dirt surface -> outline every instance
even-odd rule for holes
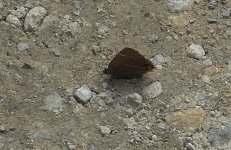
[[[0,0],[0,115],[0,149],[45,149],[49,150],[78,149],[96,150],[117,149],[138,149],[168,150],[179,149],[231,149],[229,142],[231,138],[231,71],[231,17],[221,17],[222,9],[231,10],[231,1],[223,4],[219,1],[216,7],[212,10],[208,8],[208,2],[198,0],[183,12],[169,12],[168,1],[162,0],[158,1],[152,0],[86,0],[82,1],[66,0],[38,0],[34,1],[20,0]],[[166,58],[166,62],[141,78],[129,80],[121,79],[116,80],[104,75],[103,71],[115,55],[125,47],[131,47],[138,51],[148,59],[154,58],[158,54],[162,54]],[[38,27],[26,30],[24,26],[26,15],[32,9],[39,6],[44,7],[47,12],[38,24]],[[54,92],[62,98],[62,110],[54,112],[44,109],[45,99]],[[73,92],[85,84],[92,92],[92,98],[85,104],[78,103],[73,98]],[[162,84],[161,94],[151,98],[145,95],[142,89],[158,81]],[[22,6],[26,9],[26,14],[19,19],[23,26],[13,24],[7,20],[7,16]],[[201,45],[206,54],[202,57],[196,60],[188,55],[186,49],[192,44]],[[137,93],[142,96],[142,103],[138,105],[127,104],[126,96],[133,93]],[[177,124],[179,118],[173,113],[179,111],[184,115],[190,115],[198,108],[203,110],[195,113],[198,117],[192,117],[192,123],[186,124],[188,117],[180,118],[182,126]],[[29,47],[20,52],[19,43],[26,43]],[[228,128],[224,137],[220,134],[219,129]],[[205,60],[212,60],[212,65],[206,64]],[[185,125],[195,124],[189,129]]]

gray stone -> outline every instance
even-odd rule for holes
[[[5,132],[6,130],[4,126],[2,124],[0,127],[0,132]]]
[[[129,102],[135,105],[139,105],[142,104],[143,99],[142,96],[141,96],[137,93],[132,93],[134,94],[129,94],[128,97],[130,101]]]
[[[27,14],[25,20],[24,26],[25,30],[30,31],[37,30],[38,28],[41,24],[43,20],[47,14],[47,10],[45,8],[41,7],[35,7],[31,9]]]
[[[196,150],[195,146],[193,144],[189,143],[187,143],[186,146],[187,150]]]
[[[45,109],[45,110],[54,111],[52,112],[58,113],[63,112],[62,99],[58,93],[54,92],[53,92],[44,99],[45,107],[44,105]]]
[[[100,26],[98,30],[98,33],[101,35],[107,34],[110,30],[107,26]]]
[[[231,11],[230,13],[230,9],[226,9],[222,8],[221,11],[221,16],[226,19],[230,17]]]
[[[162,91],[162,86],[160,82],[155,82],[150,85],[146,86],[142,89],[143,95],[147,98],[154,98],[160,95],[161,95],[161,94],[163,90]]]
[[[76,145],[74,144],[68,143],[68,149],[71,150],[76,150]]]
[[[83,3],[83,0],[75,0],[75,4],[76,10],[74,13],[77,15],[79,15],[81,11]]]
[[[21,42],[17,44],[17,53],[21,55],[27,55],[28,54],[29,44],[27,43]]]
[[[170,12],[179,12],[190,9],[193,4],[194,1],[192,0],[168,0],[168,7]]]
[[[221,128],[214,130],[210,131],[210,133],[208,135],[208,140],[211,144],[213,146],[217,146],[222,145],[230,141],[231,139],[231,127],[221,127]]]
[[[15,25],[19,27],[23,25],[22,24],[20,20],[15,16],[11,14],[7,16],[6,19],[7,22]]]
[[[215,9],[218,5],[217,0],[209,0],[208,7],[211,11],[212,10]]]
[[[205,67],[209,67],[213,65],[213,61],[212,63],[211,59],[206,59],[202,61],[202,63]]]
[[[155,65],[163,65],[165,63],[165,59],[163,55],[161,54],[156,55],[153,59],[152,57],[150,60],[153,64],[153,65],[157,66]]]
[[[46,130],[41,130],[39,131],[38,131],[31,135],[31,138],[34,140],[51,140],[51,136],[49,132]]]
[[[125,124],[125,129],[135,129],[136,122],[134,118],[135,117],[130,117],[132,118],[123,118],[123,121],[122,119],[124,126]]]
[[[10,11],[12,15],[13,15],[20,19],[25,17],[27,13],[27,9],[25,7],[21,6],[22,7],[18,7],[16,10],[12,10]]]
[[[110,135],[109,134],[113,131],[109,128],[111,127],[105,126],[99,126],[99,130],[101,135],[104,136]]]
[[[84,104],[85,104],[90,101],[90,100],[92,96],[92,91],[85,85],[82,86],[82,87],[76,90],[75,90],[73,95],[77,101],[78,102]]]
[[[71,131],[71,129],[67,128],[60,128],[58,132],[60,133],[58,134],[65,135],[69,135]]]
[[[205,52],[202,46],[200,45],[192,44],[189,46],[190,47],[186,49],[186,52],[189,57],[197,59],[201,59],[205,54]]]
[[[81,30],[81,28],[78,22],[70,22],[68,26],[70,31],[72,35],[72,36],[76,36],[76,34],[78,34]]]

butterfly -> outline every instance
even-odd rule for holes
[[[111,77],[119,78],[130,79],[137,78],[142,76],[149,71],[152,71],[154,67],[151,61],[150,61],[143,56],[137,51],[134,50],[134,49],[126,47],[117,54],[110,63],[109,62],[108,68],[103,71],[105,74],[109,74],[113,76]]]

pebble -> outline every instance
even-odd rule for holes
[[[21,42],[17,44],[17,53],[21,55],[27,55],[28,53],[29,48],[29,44],[24,42]]]
[[[192,44],[189,46],[190,47],[186,49],[186,52],[189,57],[197,59],[201,59],[205,54],[205,52],[202,46],[200,45]]]
[[[101,135],[103,136],[107,136],[113,131],[109,128],[111,127],[105,126],[99,126],[99,130]]]
[[[62,99],[58,93],[54,92],[53,92],[44,99],[45,107],[44,105],[46,111],[47,110],[52,111],[56,113],[60,113],[63,112]]]
[[[217,146],[221,145],[226,144],[231,140],[231,127],[224,127],[224,126],[218,129],[215,129],[211,130],[209,134],[208,135],[208,140],[211,144],[213,146]]]
[[[137,93],[132,93],[134,94],[129,94],[128,97],[130,101],[129,102],[136,106],[142,104],[143,99],[142,96],[141,96]]]
[[[68,149],[71,150],[76,150],[76,145],[71,143],[68,143]]]
[[[193,132],[194,131],[200,126],[203,124],[206,116],[205,112],[202,109],[198,108],[188,108],[188,109],[176,111],[165,117],[166,122],[171,125],[180,130],[184,130],[189,132]]]
[[[76,34],[80,33],[81,29],[80,24],[77,22],[70,22],[68,26],[70,31],[72,35],[72,36],[76,36]]]
[[[196,150],[195,146],[193,144],[189,143],[187,143],[186,146],[187,150]]]
[[[38,28],[41,24],[43,20],[47,14],[47,10],[45,8],[38,6],[40,7],[35,7],[30,10],[27,14],[25,20],[24,26],[25,30],[30,31],[37,30]]]
[[[163,65],[165,62],[166,64],[164,56],[161,54],[159,54],[154,57],[149,60],[153,63],[154,66],[160,65]]]
[[[6,19],[7,22],[15,25],[19,27],[23,26],[22,25],[21,21],[15,16],[11,14],[7,16]]]
[[[125,129],[135,129],[136,122],[134,118],[135,117],[130,117],[132,118],[124,118],[122,119],[124,126],[125,124]]]
[[[59,134],[62,135],[69,135],[71,131],[71,129],[67,128],[60,128],[58,131]]]
[[[2,125],[0,127],[0,132],[2,133],[6,131],[5,127]]]
[[[76,11],[73,13],[76,14],[78,17],[82,8],[83,2],[83,0],[76,0],[74,1],[75,3]]]
[[[209,9],[211,10],[215,9],[218,5],[218,4],[217,0],[207,0],[209,1],[208,6]]]
[[[205,67],[209,67],[213,65],[213,63],[211,59],[206,59],[202,61],[202,63]]]
[[[231,9],[226,9],[222,8],[221,11],[221,16],[226,19],[228,19],[229,18],[231,13],[230,10]]]
[[[76,90],[75,90],[73,95],[74,97],[77,101],[78,102],[84,104],[85,104],[90,101],[90,100],[92,96],[92,91],[86,86],[88,85],[82,85],[82,87]]]
[[[100,26],[98,30],[98,32],[100,35],[104,35],[108,33],[110,30],[107,26]]]
[[[180,12],[185,10],[189,10],[193,4],[194,1],[192,0],[168,0],[168,7],[170,12]]]
[[[163,91],[162,88],[161,82],[155,82],[151,84],[152,85],[145,86],[142,90],[144,96],[149,99],[152,98],[154,98],[162,94]]]
[[[220,71],[219,70],[218,68],[214,66],[211,66],[204,69],[204,75],[211,76],[216,74]]]
[[[12,15],[16,16],[17,18],[21,19],[25,17],[27,13],[27,9],[25,7],[21,6],[16,9],[17,10],[12,10],[10,11]]]
[[[51,136],[49,132],[46,130],[41,130],[39,131],[38,131],[31,135],[31,138],[34,140],[51,140]]]

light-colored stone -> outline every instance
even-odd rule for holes
[[[90,101],[90,100],[92,96],[92,91],[86,86],[88,85],[83,85],[82,87],[74,91],[73,97],[74,96],[76,98],[77,102],[84,104],[85,104]]]
[[[35,7],[29,11],[27,15],[26,16],[24,26],[25,30],[30,31],[37,30],[39,26],[40,26],[43,20],[47,14],[47,10],[45,8],[38,6],[40,7]]]
[[[205,52],[202,46],[201,45],[191,44],[186,50],[187,55],[192,58],[199,59],[201,59],[205,54]]]
[[[162,91],[163,91],[162,88],[161,82],[155,82],[151,84],[152,85],[146,86],[144,87],[142,91],[144,96],[147,98],[154,98],[160,95],[161,95]]]
[[[169,115],[165,117],[167,123],[171,125],[180,130],[183,130],[187,131],[192,132],[203,124],[205,119],[206,114],[205,113],[202,109],[198,108],[189,108],[185,110],[180,110],[172,113]]]
[[[7,22],[15,25],[19,27],[23,25],[22,24],[20,20],[15,16],[11,14],[7,16],[6,19]]]

